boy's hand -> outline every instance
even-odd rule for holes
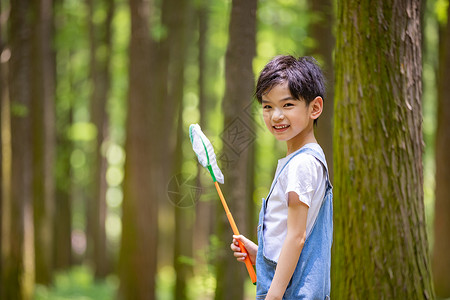
[[[236,257],[237,261],[244,262],[246,255],[246,254],[241,252],[238,241],[241,241],[248,253],[250,260],[254,266],[254,264],[255,264],[258,247],[256,244],[242,235],[233,235],[233,241],[230,246],[231,250],[234,251],[234,256]]]

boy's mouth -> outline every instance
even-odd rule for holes
[[[276,125],[272,126],[275,130],[277,132],[281,132],[287,130],[287,128],[291,125],[287,125],[283,124],[285,125]]]

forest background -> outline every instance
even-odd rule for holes
[[[332,297],[338,299],[430,299],[450,297],[450,225],[449,166],[450,50],[448,0],[411,1],[399,0],[356,1],[308,0],[245,1],[217,0],[129,0],[71,0],[1,1],[0,5],[1,181],[1,223],[0,299],[252,299],[256,295],[242,264],[235,261],[229,248],[232,234],[208,173],[198,164],[188,137],[189,124],[199,122],[216,149],[219,165],[225,173],[224,193],[241,232],[255,240],[257,216],[261,199],[268,192],[278,159],[285,155],[285,147],[265,131],[258,103],[253,99],[255,77],[267,61],[277,54],[312,55],[319,61],[328,80],[325,110],[316,129],[318,139],[325,151],[335,187],[335,230],[332,271]],[[376,86],[371,75],[389,70]],[[377,153],[378,145],[389,145],[390,153]],[[396,64],[390,73],[390,62],[405,59],[405,63]],[[385,90],[378,88],[386,82],[395,82]],[[400,136],[392,136],[407,131],[411,138]],[[414,117],[404,117],[404,111],[413,112]],[[383,29],[377,32],[377,21]]]

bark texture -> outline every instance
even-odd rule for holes
[[[33,9],[34,13],[33,20],[32,45],[32,93],[31,97],[32,101],[31,117],[32,121],[33,147],[33,199],[34,221],[35,263],[36,269],[36,283],[50,285],[52,279],[53,263],[53,223],[55,199],[54,169],[55,151],[55,108],[54,104],[55,96],[55,73],[53,39],[53,0],[33,1]]]
[[[3,161],[4,157],[3,150],[5,144],[4,139],[5,133],[3,132],[5,127],[4,125],[5,117],[3,116],[5,113],[6,96],[7,86],[6,78],[7,78],[6,72],[7,68],[4,60],[1,60],[0,63],[0,297],[2,294],[2,282],[1,277],[3,266],[2,258],[3,240],[3,212],[4,214],[3,199],[5,198],[4,193],[4,165]],[[0,55],[4,50],[4,38],[2,33],[3,25],[0,21]],[[0,2],[0,13],[2,11]]]
[[[225,73],[226,87],[223,101],[224,121],[224,130],[221,136],[223,143],[223,155],[218,159],[229,162],[221,165],[225,180],[223,192],[238,227],[241,233],[250,237],[247,221],[249,215],[248,202],[253,200],[248,197],[248,189],[251,185],[248,176],[248,165],[251,161],[249,149],[255,138],[255,131],[251,114],[251,104],[253,99],[254,79],[252,63],[256,50],[256,18],[257,0],[244,1],[234,0],[232,4],[229,28],[229,40],[225,60]],[[237,263],[227,249],[232,237],[232,233],[222,206],[218,203],[217,207],[220,225],[219,236],[225,252],[219,258],[216,271],[217,282],[215,299],[243,299],[243,283],[248,277],[244,264]]]
[[[207,80],[208,70],[207,49],[208,19],[207,0],[202,0],[197,7],[196,15],[198,22],[198,74],[199,116],[199,124],[203,129],[206,122],[207,106],[208,101],[207,92]],[[210,234],[213,232],[215,201],[198,201],[196,204],[196,214],[194,232],[196,233],[193,238],[193,244],[195,254],[201,253],[208,246]],[[200,178],[200,174],[204,171],[204,167],[198,164],[196,186],[201,191],[203,188]],[[206,257],[200,254],[196,258],[202,263],[206,263]],[[200,265],[202,264],[197,264],[196,267]]]
[[[55,105],[57,113],[56,140],[57,146],[56,150],[55,173],[55,212],[53,225],[54,229],[54,243],[53,247],[54,257],[54,269],[60,271],[69,269],[73,262],[72,249],[72,197],[73,183],[70,158],[74,147],[72,142],[67,133],[70,129],[73,123],[73,117],[72,100],[61,97],[57,97]],[[57,60],[59,65],[67,68],[71,60],[71,55],[61,55]],[[74,82],[70,79],[70,86],[72,90],[76,89]]]
[[[13,1],[11,5],[9,31],[11,55],[9,62],[9,106],[11,114],[11,168],[10,199],[3,199],[8,202],[9,211],[4,214],[9,216],[5,232],[9,233],[4,250],[3,270],[2,277],[3,287],[1,299],[31,299],[34,282],[34,258],[33,225],[32,190],[32,169],[31,114],[31,39],[31,5],[30,1]]]
[[[363,2],[351,0],[338,2],[338,18],[336,60],[336,80],[334,137],[335,195],[335,225],[332,299],[434,299],[434,293],[431,282],[430,266],[424,214],[422,160],[423,142],[422,138],[421,25],[421,1],[404,0]]]
[[[187,42],[192,36],[192,27],[188,19],[191,9],[191,1],[187,0],[177,1],[169,0],[165,0],[163,8],[165,8],[164,21],[168,29],[168,36],[164,46],[168,46],[168,75],[167,79],[168,85],[166,103],[170,105],[170,109],[165,108],[166,117],[170,120],[176,119],[176,133],[167,132],[167,136],[176,136],[176,142],[174,154],[166,160],[174,175],[170,180],[171,183],[175,178],[179,184],[173,187],[175,191],[173,200],[174,206],[175,222],[173,264],[176,273],[174,291],[174,298],[182,300],[188,299],[187,290],[189,276],[191,275],[192,268],[190,264],[186,262],[186,258],[192,257],[193,222],[194,216],[195,192],[191,191],[185,174],[182,173],[183,155],[183,144],[187,138],[183,122],[183,100],[185,81],[185,67],[187,55]],[[168,145],[164,145],[166,146],[165,154],[170,153],[167,149]],[[178,111],[178,115],[174,116],[175,111]]]
[[[73,148],[72,143],[67,136],[67,131],[71,123],[71,109],[63,112],[59,110],[58,119],[63,120],[60,127],[56,128],[57,155],[55,164],[58,171],[56,175],[55,194],[55,213],[53,225],[54,229],[54,239],[53,250],[54,256],[53,260],[54,264],[54,269],[60,271],[69,269],[73,262],[71,238],[72,234],[72,202],[70,194],[72,184],[70,160],[70,154]]]
[[[106,192],[107,188],[106,175],[107,163],[106,159],[102,153],[102,145],[108,135],[108,117],[106,111],[107,101],[110,89],[110,68],[112,41],[112,30],[111,25],[114,13],[114,1],[110,0],[98,1],[88,0],[89,14],[90,64],[90,75],[92,84],[91,105],[91,120],[97,130],[95,148],[92,184],[92,190],[93,198],[89,200],[87,204],[88,210],[88,245],[89,255],[94,265],[95,273],[95,278],[105,278],[111,269],[107,250],[106,221],[107,208],[106,203]],[[94,13],[100,10],[106,10],[105,19],[100,22],[94,22]]]
[[[122,223],[122,233],[119,263],[119,276],[120,280],[119,299],[155,299],[155,283],[157,248],[157,229],[158,187],[160,175],[154,167],[161,158],[152,143],[153,137],[157,134],[157,130],[161,124],[154,117],[161,112],[155,109],[160,101],[156,95],[155,79],[154,75],[155,63],[152,59],[155,47],[150,37],[149,17],[150,13],[149,2],[142,0],[130,0],[131,26],[131,36],[129,52],[129,83],[125,149],[126,153],[124,183],[123,187],[124,191]]]
[[[450,5],[447,14],[447,25],[442,38],[443,43],[440,66],[439,90],[436,141],[436,184],[435,199],[434,232],[433,267],[433,274],[434,284],[437,297],[446,298],[450,297],[450,240],[448,237],[450,230],[450,151],[450,84]]]
[[[77,98],[71,94],[68,97],[62,93],[56,95],[55,108],[57,117],[55,126],[56,136],[55,185],[55,212],[53,225],[54,227],[54,243],[53,248],[54,256],[53,260],[55,270],[62,271],[69,269],[77,256],[72,254],[72,210],[74,185],[72,173],[71,157],[74,147],[71,137],[67,134],[71,129],[73,122],[73,114],[74,104]],[[57,67],[56,77],[59,85],[66,84],[71,91],[76,91],[79,87],[73,75],[66,76],[73,73],[73,61],[77,51],[70,51],[59,49],[55,58]],[[55,22],[55,35],[60,34],[65,30],[66,26],[71,26],[70,22],[67,21],[63,22]],[[54,10],[57,16],[63,10],[64,4],[63,0],[53,0],[54,4]]]

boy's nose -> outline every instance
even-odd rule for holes
[[[272,116],[272,120],[274,121],[278,121],[284,119],[284,115],[282,111],[278,110],[275,110]]]

